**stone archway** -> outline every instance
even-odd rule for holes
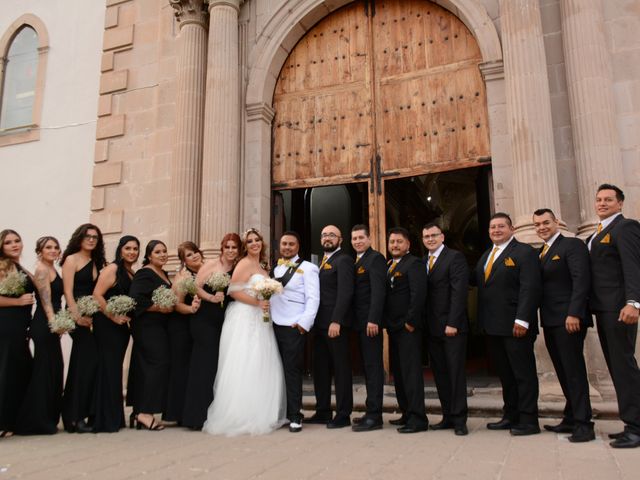
[[[245,101],[244,136],[244,157],[245,179],[261,178],[259,184],[247,179],[242,187],[243,207],[241,225],[258,225],[265,231],[269,230],[270,220],[269,201],[271,194],[270,176],[272,144],[271,123],[273,119],[272,99],[277,78],[283,64],[298,40],[320,20],[347,3],[351,0],[290,0],[283,3],[267,23],[259,35],[248,61],[249,78]],[[481,68],[486,85],[489,114],[492,162],[496,171],[494,175],[494,185],[500,183],[500,175],[510,164],[505,130],[499,125],[504,125],[506,120],[506,110],[503,97],[504,81],[502,62],[502,49],[497,31],[484,6],[477,0],[431,0],[456,15],[467,26],[478,42],[483,61]],[[496,202],[509,199],[502,199],[497,191]]]

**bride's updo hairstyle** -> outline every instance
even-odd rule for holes
[[[249,235],[253,234],[259,238],[262,243],[262,247],[260,252],[259,261],[261,267],[268,271],[269,269],[268,255],[268,251],[267,246],[262,235],[258,230],[254,228],[250,228],[243,234],[242,239],[242,247],[241,258],[246,257],[248,253],[247,248],[247,240]]]

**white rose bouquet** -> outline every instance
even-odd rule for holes
[[[283,290],[282,284],[278,281],[274,279],[270,278],[265,278],[260,280],[253,285],[252,289],[255,293],[258,299],[263,300],[270,300],[273,295],[281,294]],[[270,315],[268,311],[264,311],[263,314],[263,322],[270,322]]]

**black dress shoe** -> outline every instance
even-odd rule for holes
[[[512,436],[526,436],[530,435],[539,434],[541,431],[538,425],[526,424],[518,424],[511,427],[510,432]]]
[[[355,432],[364,432],[369,431],[378,430],[383,428],[383,423],[381,419],[376,419],[368,417],[364,417],[360,422],[352,426],[352,430]]]
[[[304,422],[308,424],[327,424],[330,420],[331,422],[331,417],[323,414],[316,413],[308,419],[305,419]]]
[[[361,423],[366,419],[366,414],[365,416],[357,417],[355,417],[351,420],[354,425],[357,425]]]
[[[551,432],[558,433],[573,433],[575,426],[575,425],[567,423],[566,424],[564,421],[556,425],[544,425],[544,429]]]
[[[407,421],[406,417],[403,414],[401,417],[397,419],[389,420],[389,424],[396,426],[402,426],[406,425]]]
[[[505,418],[504,418],[500,420],[501,421],[487,423],[486,428],[490,430],[506,430],[510,429],[513,425],[511,421]]]
[[[448,421],[442,420],[442,421],[435,424],[433,424],[429,425],[429,429],[434,430],[439,430],[454,429],[454,424]]]
[[[610,446],[613,448],[635,448],[640,447],[640,435],[629,432],[626,432],[624,436],[610,442]]]
[[[333,420],[327,422],[326,426],[330,429],[343,428],[351,425],[351,422],[349,417],[340,416],[336,416]]]
[[[422,425],[410,424],[409,423],[397,429],[398,432],[403,434],[414,433],[423,432],[428,430],[428,424],[420,424]]]
[[[457,425],[454,427],[454,431],[455,435],[460,436],[465,436],[469,434],[468,429],[466,425],[464,424],[460,425]]]
[[[297,433],[302,431],[302,423],[301,421],[297,421],[295,422],[290,422],[288,426],[289,432],[293,433]]]
[[[572,434],[572,435],[568,437],[568,440],[573,443],[584,443],[590,441],[595,440],[595,434],[593,428],[589,428],[585,427],[586,428],[576,428]]]
[[[625,435],[625,431],[621,431],[616,433],[608,434],[608,438],[613,440],[621,438]]]

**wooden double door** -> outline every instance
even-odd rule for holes
[[[375,246],[384,252],[386,228],[390,228],[386,193],[391,181],[481,166],[490,161],[489,134],[485,87],[479,69],[481,54],[474,36],[457,17],[440,6],[425,0],[359,0],[346,6],[328,16],[307,32],[290,53],[278,77],[273,100],[275,115],[273,126],[272,185],[276,199],[280,191],[301,192],[320,187],[337,186],[351,190],[357,188],[366,198],[366,209],[361,222],[369,225]]]

